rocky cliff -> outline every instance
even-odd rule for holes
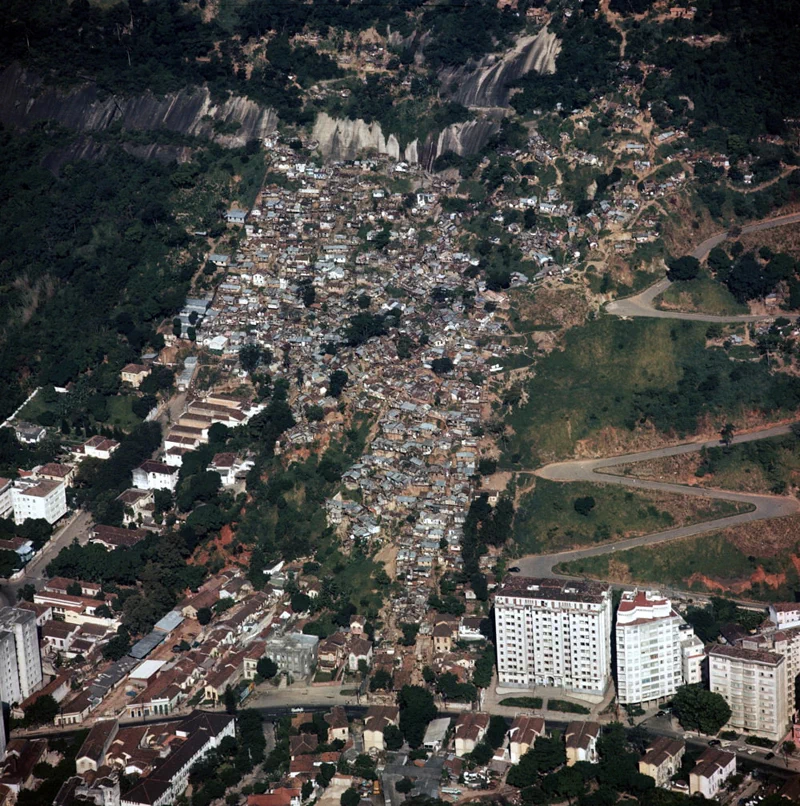
[[[362,120],[335,119],[322,112],[316,120],[312,136],[318,143],[318,148],[324,159],[343,160],[354,159],[371,151],[393,158],[430,167],[438,155],[450,150],[463,156],[475,153],[485,145],[491,135],[499,129],[499,122],[490,119],[470,121],[454,124],[441,131],[428,136],[422,145],[416,139],[402,149],[394,133],[385,135],[380,124],[375,121],[369,124]]]
[[[442,83],[442,96],[472,108],[504,108],[508,106],[512,83],[532,70],[542,74],[555,72],[555,60],[560,48],[560,40],[545,27],[535,35],[521,37],[513,47],[501,56],[489,55],[476,64],[441,71],[439,77]]]
[[[336,160],[351,160],[370,150],[380,154],[387,155],[397,160],[406,160],[410,162],[417,162],[417,140],[410,143],[402,150],[395,135],[391,134],[385,136],[379,123],[375,121],[368,123],[361,119],[354,120],[333,118],[325,113],[320,113],[315,121],[312,136],[318,143],[319,150],[324,158]]]
[[[129,97],[101,95],[96,85],[90,83],[64,91],[43,85],[40,79],[17,65],[12,65],[0,73],[0,122],[7,126],[27,128],[41,120],[53,120],[68,128],[83,132],[103,130],[117,122],[129,130],[165,130],[212,139],[227,147],[238,147],[253,139],[261,138],[274,130],[277,124],[277,117],[271,109],[263,107],[248,99],[234,96],[221,103],[214,103],[207,88],[191,88],[159,97],[150,93]],[[215,125],[227,124],[225,131],[231,131],[238,124],[235,133],[219,134],[215,132]]]

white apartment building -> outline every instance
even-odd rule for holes
[[[723,696],[730,707],[732,714],[728,723],[732,728],[768,738],[777,741],[785,735],[788,723],[785,658],[777,653],[716,644],[708,649],[710,690]]]
[[[693,628],[688,624],[684,622],[680,626],[680,641],[682,661],[682,672],[683,682],[688,685],[699,684],[703,682],[703,671],[705,660],[705,647],[703,641],[695,635]]]
[[[66,485],[62,482],[44,479],[36,480],[22,479],[16,481],[12,489],[12,497],[14,520],[18,525],[29,519],[43,519],[52,524],[59,520],[67,511],[66,494]]]
[[[610,675],[610,641],[612,614],[610,587],[601,583],[515,577],[506,582],[495,596],[498,678],[500,685],[527,688],[538,686],[560,687],[579,694],[602,695],[607,687]]]
[[[792,716],[800,704],[797,697],[798,687],[798,677],[800,677],[800,625],[776,629],[768,629],[759,634],[745,637],[737,643],[744,649],[767,651],[783,656],[785,661],[784,667],[786,679],[786,699],[787,715]]]
[[[12,495],[13,485],[12,480],[0,477],[0,519],[13,518],[13,499]]]
[[[0,700],[7,703],[17,703],[22,701],[40,688],[42,684],[42,669],[35,613],[30,610],[9,607],[5,607],[0,610]]]
[[[617,613],[616,639],[617,659],[617,691],[620,704],[649,703],[672,697],[684,680],[682,642],[688,639],[685,622],[672,607],[670,600],[653,591],[635,590],[623,593]],[[702,642],[699,649],[702,655]]]

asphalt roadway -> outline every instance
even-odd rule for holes
[[[640,479],[610,472],[612,468],[627,464],[700,451],[704,448],[720,447],[720,440],[700,441],[635,453],[599,459],[579,460],[549,464],[533,472],[538,477],[565,483],[581,481],[585,482],[615,484],[641,489],[735,502],[749,505],[753,509],[738,514],[619,541],[547,555],[528,555],[514,562],[527,577],[554,576],[553,567],[559,563],[607,554],[643,545],[653,545],[672,540],[718,530],[735,525],[800,513],[800,504],[795,497],[744,493]],[[736,436],[731,442],[737,444],[789,434],[792,425],[779,425]]]
[[[665,277],[639,294],[610,302],[606,306],[607,312],[623,317],[635,317],[658,318],[720,323],[752,322],[769,320],[775,317],[760,315],[739,315],[725,316],[696,313],[659,310],[654,307],[654,300],[671,285],[670,280]],[[753,223],[742,228],[742,234],[746,234],[788,225],[800,222],[800,213],[794,213]],[[711,250],[729,237],[729,231],[719,232],[700,243],[691,254],[701,262]]]
[[[609,469],[616,466],[700,451],[704,448],[721,445],[718,439],[704,442],[691,442],[653,450],[598,459],[569,461],[550,464],[531,472],[542,478],[565,483],[578,481],[615,484],[636,488],[743,503],[752,507],[748,512],[620,541],[546,555],[528,555],[517,560],[516,564],[524,575],[536,577],[554,576],[553,568],[559,563],[603,555],[640,546],[650,546],[677,539],[710,532],[745,523],[797,514],[800,510],[800,503],[793,497],[741,493],[640,479],[611,473]],[[719,316],[658,310],[653,307],[654,299],[670,286],[670,281],[665,277],[638,295],[608,303],[606,311],[622,317],[644,317],[730,323],[771,320],[769,316]],[[800,223],[800,212],[752,223],[742,228],[743,234]],[[783,435],[790,433],[791,425],[780,425],[736,436],[732,441],[736,444]],[[704,240],[691,253],[699,260],[703,260],[711,250],[729,237],[729,231],[722,231]]]

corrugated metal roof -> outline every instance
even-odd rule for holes
[[[184,618],[179,611],[173,610],[160,619],[154,626],[154,630],[161,631],[165,633],[170,633],[180,625],[184,620]]]
[[[157,632],[155,630],[137,642],[130,650],[129,655],[140,660],[144,658],[157,646],[166,638],[166,633],[162,632]]]

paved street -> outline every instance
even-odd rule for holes
[[[700,451],[705,448],[717,447],[721,444],[717,439],[701,442],[694,442],[636,453],[591,460],[579,460],[549,464],[533,472],[539,477],[558,482],[586,481],[596,483],[616,484],[641,489],[673,493],[690,496],[738,502],[751,505],[753,509],[747,512],[619,541],[547,555],[528,555],[516,561],[523,574],[530,576],[552,576],[554,565],[563,562],[603,555],[643,545],[653,545],[676,539],[714,531],[744,523],[796,514],[800,511],[800,502],[790,496],[758,495],[639,479],[607,472],[611,467]],[[790,423],[734,436],[733,445],[788,434],[791,430]]]
[[[25,567],[21,578],[13,581],[7,581],[0,585],[0,594],[8,605],[17,601],[17,592],[27,583],[33,584],[37,589],[41,587],[45,579],[45,569],[47,565],[62,549],[70,544],[76,537],[81,545],[89,540],[89,528],[91,524],[91,515],[87,512],[79,510],[74,513],[66,524],[58,528],[54,535],[41,551]]]
[[[633,296],[609,302],[606,307],[607,312],[623,317],[636,317],[659,318],[722,323],[764,321],[775,317],[761,315],[741,315],[725,316],[696,313],[659,310],[654,307],[654,300],[671,285],[670,279],[664,278],[642,292]],[[794,213],[750,224],[741,229],[744,234],[780,227],[800,222],[800,213]],[[710,251],[728,238],[728,230],[716,234],[701,242],[693,251],[691,255],[702,261]]]

